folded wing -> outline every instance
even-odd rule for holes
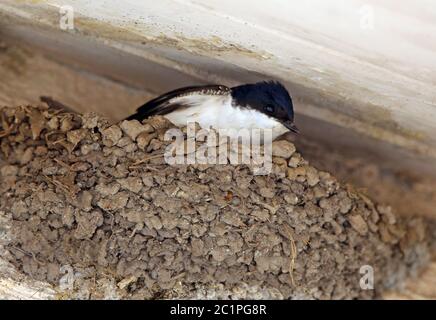
[[[224,95],[230,95],[230,88],[222,85],[206,85],[204,86],[193,86],[177,89],[164,94],[154,99],[149,101],[137,109],[136,113],[125,119],[127,120],[131,120],[135,119],[141,121],[144,119],[154,115],[164,115],[172,112],[178,110],[201,104],[207,100],[209,96]]]

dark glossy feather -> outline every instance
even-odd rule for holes
[[[137,109],[136,113],[125,119],[127,120],[131,120],[135,119],[141,121],[144,119],[154,115],[164,115],[189,106],[181,104],[177,101],[177,98],[193,95],[225,95],[230,93],[230,88],[222,85],[204,85],[202,86],[192,86],[180,88],[166,93],[156,98],[149,101]]]

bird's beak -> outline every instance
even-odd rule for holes
[[[300,132],[299,130],[293,122],[289,121],[283,121],[282,124],[288,129],[293,132],[297,134]]]

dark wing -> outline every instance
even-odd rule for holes
[[[195,86],[185,87],[171,91],[149,101],[137,109],[136,113],[125,119],[127,120],[131,120],[135,119],[141,121],[144,119],[154,115],[164,115],[181,108],[189,107],[186,101],[190,99],[182,99],[190,96],[194,97],[198,96],[219,95],[225,95],[230,93],[230,88],[222,85],[206,85],[202,86]]]

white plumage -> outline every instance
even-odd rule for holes
[[[165,115],[164,116],[173,123],[178,126],[184,126],[191,122],[195,122],[199,123],[201,127],[206,129],[211,127],[223,134],[233,138],[234,130],[247,129],[272,129],[272,140],[288,131],[282,124],[273,118],[253,109],[243,108],[232,106],[232,98],[230,94],[226,95],[215,95],[215,96],[200,94],[192,94],[190,95],[173,98],[167,103],[172,104],[188,105],[191,107],[185,108],[181,108]]]

